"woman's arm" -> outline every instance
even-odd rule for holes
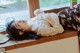
[[[51,36],[62,33],[64,30],[61,25],[58,25],[54,27],[41,27],[38,29],[38,33],[36,34],[43,36]]]
[[[64,30],[60,23],[59,24],[59,20],[57,14],[52,13],[48,14],[50,13],[46,14],[44,19],[48,22],[50,22],[48,23],[52,26],[48,27],[39,27],[37,35],[38,34],[39,34],[43,36],[50,36],[58,34],[63,32]]]

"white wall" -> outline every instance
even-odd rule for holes
[[[31,46],[28,46],[26,47],[13,50],[7,51],[7,53],[79,53],[78,39],[78,37],[76,35],[75,37],[67,38],[55,41],[48,42],[46,43],[39,44]]]

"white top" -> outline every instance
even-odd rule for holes
[[[28,21],[28,25],[31,25],[32,26],[32,30],[36,32],[37,32],[38,35],[45,36],[52,36],[63,32],[64,30],[60,23],[59,22],[58,15],[54,13],[42,13],[40,14]]]

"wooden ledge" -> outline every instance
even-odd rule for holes
[[[62,39],[68,38],[72,37],[77,36],[77,32],[72,30],[65,30],[65,32],[61,34],[52,36],[50,37],[44,37],[38,40],[27,42],[25,42],[17,44],[4,47],[6,51],[9,50],[20,48],[33,45],[39,44],[51,41],[54,41]],[[27,40],[26,39],[26,41],[27,41]]]

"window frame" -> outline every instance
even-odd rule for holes
[[[30,16],[31,18],[35,16],[34,14],[34,10],[39,9],[40,9],[39,0],[28,0],[29,10],[30,8],[29,13],[30,11]],[[58,9],[56,9],[44,10],[46,12],[54,12],[56,13],[65,8],[64,6],[62,9],[62,7]],[[71,5],[72,6],[76,4],[77,4],[77,0],[71,0],[70,6]],[[55,10],[56,10],[57,11],[55,11]]]

